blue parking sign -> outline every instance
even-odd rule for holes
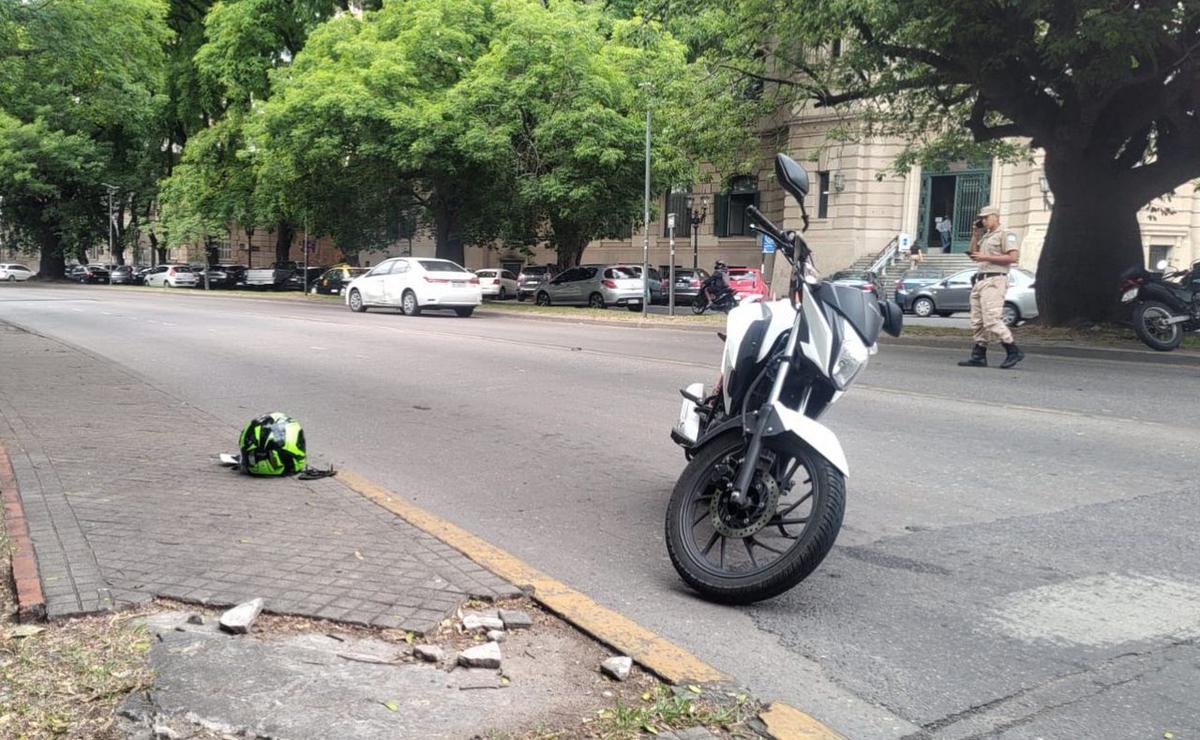
[[[776,252],[776,244],[772,237],[765,234],[761,234],[762,244],[762,254],[772,254]]]

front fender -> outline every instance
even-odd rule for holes
[[[1145,283],[1141,288],[1138,296],[1140,300],[1145,300],[1149,299],[1161,301],[1176,310],[1185,313],[1188,311],[1188,306],[1166,286],[1156,283]]]
[[[776,402],[772,408],[766,431],[766,436],[806,444],[837,468],[843,475],[849,476],[848,462],[840,442],[835,434],[827,427],[799,412],[785,406],[780,402]]]

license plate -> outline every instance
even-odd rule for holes
[[[640,305],[642,301],[640,300],[642,299],[629,299],[628,303],[631,305]]]
[[[1139,292],[1139,288],[1130,288],[1123,293],[1121,299],[1121,303],[1128,303],[1134,301],[1137,297]]]
[[[678,422],[675,428],[684,438],[692,442],[697,440],[699,433],[700,419],[696,404],[686,397],[682,402]],[[703,397],[704,385],[699,383],[688,385],[687,392],[694,397]]]

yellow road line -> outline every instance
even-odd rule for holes
[[[782,740],[839,740],[843,737],[810,716],[788,705],[780,703],[772,703],[758,718],[764,723],[770,736]]]
[[[337,477],[344,485],[461,552],[466,556],[530,594],[533,599],[577,628],[632,659],[644,668],[671,684],[724,682],[730,679],[713,667],[680,647],[622,615],[597,603],[585,595],[460,527],[410,502],[350,470],[340,469]],[[843,740],[841,736],[812,717],[786,704],[775,702],[760,715],[771,737],[781,740]]]
[[[707,683],[728,680],[721,672],[667,640],[646,629],[624,616],[598,604],[583,594],[461,528],[407,501],[351,471],[340,469],[337,478],[352,489],[458,550],[476,562],[529,593],[536,601],[588,634],[626,655],[662,679],[674,684],[689,682]]]

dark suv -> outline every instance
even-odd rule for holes
[[[105,269],[99,266],[93,265],[76,265],[68,275],[68,279],[82,283],[103,284],[109,283],[110,279],[110,273]]]

